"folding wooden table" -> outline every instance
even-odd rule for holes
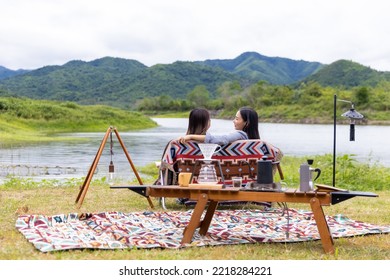
[[[324,251],[327,253],[334,253],[334,244],[332,236],[323,211],[323,206],[329,206],[353,197],[358,196],[376,197],[377,195],[373,193],[348,191],[338,192],[313,191],[309,192],[302,192],[292,189],[281,192],[259,191],[237,189],[237,188],[228,187],[221,189],[210,189],[204,188],[171,186],[163,186],[153,185],[151,186],[144,186],[146,189],[145,197],[152,197],[188,198],[197,201],[189,222],[183,233],[182,244],[191,242],[196,229],[199,228],[200,235],[206,235],[214,214],[219,202],[231,200],[242,201],[266,202],[295,203],[306,203],[310,205],[317,225]],[[203,211],[206,209],[207,203],[208,205],[203,221],[202,218]],[[135,191],[136,187],[128,187]]]

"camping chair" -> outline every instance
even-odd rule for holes
[[[242,177],[243,181],[243,185],[257,180],[257,161],[266,158],[273,161],[274,165],[274,174],[278,172],[281,180],[284,179],[280,163],[283,154],[279,149],[268,143],[258,139],[253,140],[239,140],[223,146],[212,158],[215,165],[219,160],[219,165],[216,171],[219,183],[227,185],[232,185],[231,177]],[[193,175],[193,182],[196,184],[201,165],[196,164],[204,158],[198,146],[197,142],[191,141],[183,144],[176,140],[171,140],[166,147],[161,162],[159,172],[159,177],[155,184],[168,185],[178,185],[178,174],[181,172],[191,172]],[[165,199],[161,197],[160,204],[166,210]]]

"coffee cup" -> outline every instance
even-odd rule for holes
[[[241,188],[242,186],[242,178],[240,177],[232,177],[232,184],[234,188]]]
[[[191,179],[192,173],[188,172],[181,172],[180,174],[179,172],[178,182],[180,187],[188,187]]]

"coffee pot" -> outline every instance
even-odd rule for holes
[[[272,161],[267,159],[267,157],[263,157],[262,160],[257,161],[257,183],[260,184],[272,184],[273,182],[273,163]]]
[[[221,148],[219,145],[215,144],[211,144],[199,143],[198,145],[203,155],[204,159],[204,164],[202,164],[200,170],[198,178],[198,183],[204,183],[215,184],[219,181],[218,180],[214,164],[210,163],[213,162],[211,158],[214,153],[218,152]]]
[[[313,164],[314,160],[310,159],[305,163],[300,165],[299,174],[300,172],[300,191],[304,192],[308,192],[313,190],[314,188],[314,181],[320,176],[321,172],[320,168],[315,168],[309,167]],[[313,179],[312,173],[317,173],[316,177]]]

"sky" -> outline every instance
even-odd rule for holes
[[[0,65],[12,70],[23,69],[35,69],[49,65],[62,65],[71,60],[90,61],[107,56],[134,59],[148,66],[172,63],[176,61],[196,61],[210,59],[233,59],[244,52],[253,51],[266,56],[287,58],[329,64],[340,59],[351,60],[380,71],[390,71],[390,18],[387,0],[206,0],[33,0],[0,0]]]

